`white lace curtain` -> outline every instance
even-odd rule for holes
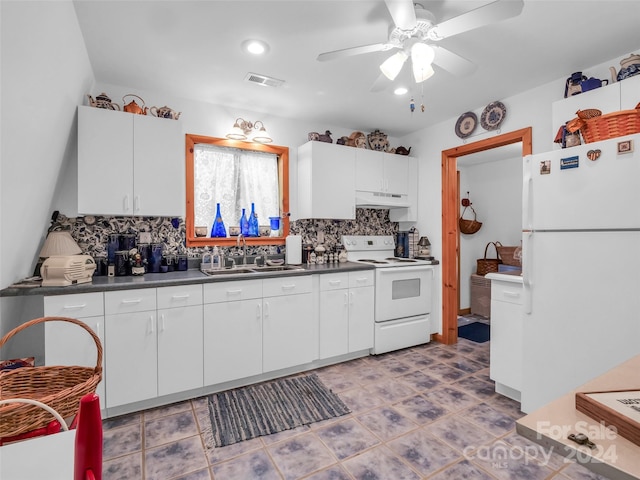
[[[248,217],[251,210],[251,202],[255,203],[256,214],[260,225],[269,225],[269,216],[280,216],[280,202],[277,155],[266,153],[197,143],[194,150],[194,217],[196,226],[206,226],[209,233],[216,214],[216,204],[220,203],[222,219],[229,235],[229,226],[238,226],[244,208]]]

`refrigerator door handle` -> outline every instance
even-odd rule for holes
[[[523,231],[522,238],[523,242],[522,251],[522,266],[523,288],[523,310],[525,314],[531,314],[532,310],[532,288],[533,284],[531,276],[533,265],[533,261],[532,238],[535,232],[529,231]]]
[[[527,156],[524,161],[523,172],[523,186],[522,217],[522,226],[523,230],[532,230],[532,217],[533,191],[532,184],[533,180],[531,170],[531,156]]]

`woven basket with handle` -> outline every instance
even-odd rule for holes
[[[47,322],[61,321],[73,323],[86,330],[94,340],[97,350],[96,367],[80,366],[47,366],[25,367],[0,372],[0,400],[20,398],[32,399],[44,403],[56,411],[65,419],[73,417],[77,414],[81,397],[86,394],[95,392],[96,387],[102,378],[102,365],[103,349],[99,337],[84,323],[76,319],[64,317],[41,317],[24,323],[7,333],[0,341],[0,349],[14,336],[29,327]],[[35,405],[19,403],[0,404],[0,438],[11,437],[32,431],[46,426],[53,418],[51,414]]]
[[[640,104],[639,102],[633,110],[624,110],[602,115],[597,115],[597,110],[593,109],[577,112],[578,118],[574,119],[567,123],[567,130],[571,132],[580,131],[586,143],[590,143],[640,132]]]
[[[477,259],[477,275],[483,276],[489,273],[498,272],[501,261],[498,257],[497,246],[496,242],[488,242],[485,248],[484,255],[483,259]],[[493,245],[496,253],[496,258],[487,258],[488,251],[489,245]]]

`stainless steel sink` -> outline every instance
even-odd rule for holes
[[[226,275],[241,274],[251,274],[256,273],[252,269],[244,268],[224,268],[226,269],[208,270],[202,270],[203,273],[210,276]]]
[[[294,271],[303,271],[305,268],[293,265],[279,265],[277,266],[254,266],[250,268],[244,267],[227,268],[223,269],[209,270],[202,270],[203,273],[210,276],[222,276],[246,274],[251,275],[262,273],[284,272],[283,273]]]
[[[279,265],[275,266],[257,266],[251,270],[258,273],[261,272],[267,272],[288,271],[297,271],[304,270],[303,268],[298,266],[292,265]]]

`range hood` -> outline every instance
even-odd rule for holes
[[[357,207],[366,208],[384,209],[393,208],[406,208],[410,206],[408,198],[406,194],[394,194],[379,192],[356,191],[356,199],[355,203]]]

